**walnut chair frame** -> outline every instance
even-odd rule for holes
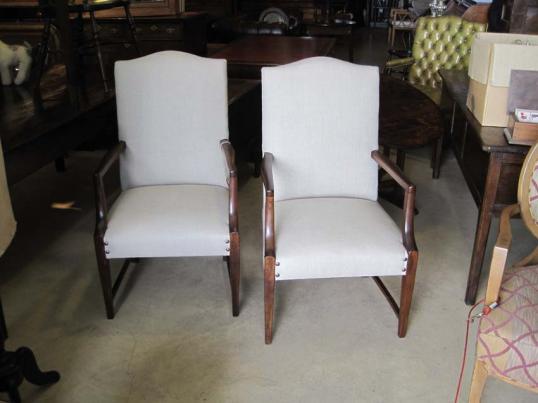
[[[405,193],[404,200],[404,223],[402,231],[403,244],[408,254],[405,273],[402,277],[400,302],[399,306],[380,278],[376,276],[373,279],[387,300],[398,318],[398,336],[403,338],[406,334],[410,309],[411,305],[418,259],[418,252],[414,235],[414,216],[416,187],[392,161],[375,149],[370,156],[375,160],[379,167],[388,173],[403,189]],[[263,157],[262,168],[262,178],[265,191],[264,232],[264,305],[265,329],[265,344],[271,344],[273,335],[273,327],[275,292],[276,281],[275,276],[275,267],[277,263],[277,255],[275,245],[275,192],[273,178],[273,154],[265,152]]]
[[[115,315],[114,298],[131,263],[137,263],[139,258],[126,258],[114,282],[112,280],[110,261],[107,257],[107,244],[104,240],[108,222],[109,200],[115,195],[106,195],[104,183],[104,178],[114,164],[118,162],[121,155],[125,150],[127,146],[125,141],[119,141],[104,157],[98,169],[94,175],[94,180],[96,211],[96,223],[94,235],[94,241],[100,280],[104,299],[107,319],[113,319]],[[229,230],[230,234],[229,255],[223,257],[227,264],[232,297],[232,312],[234,317],[239,315],[240,295],[240,244],[238,210],[238,188],[237,169],[235,163],[235,152],[229,140],[225,139],[219,142],[225,158],[229,189]]]

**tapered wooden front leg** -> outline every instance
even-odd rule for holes
[[[240,243],[239,234],[236,232],[230,234],[230,253],[228,261],[230,283],[231,287],[232,301],[232,312],[234,317],[239,316],[240,294]]]
[[[275,289],[275,258],[271,256],[266,256],[264,259],[264,300],[265,322],[265,344],[271,344],[272,342],[273,321],[274,311]]]
[[[113,299],[112,281],[111,276],[110,263],[106,256],[105,250],[105,246],[102,240],[98,236],[95,242],[95,246],[98,268],[101,285],[105,304],[107,319],[113,319],[115,314],[114,312]]]
[[[402,277],[400,304],[398,327],[398,336],[401,338],[405,337],[407,329],[409,315],[412,299],[416,274],[416,270],[418,261],[418,251],[411,251],[408,255],[407,268],[406,275]]]
[[[477,359],[475,363],[472,380],[469,399],[469,403],[480,403],[482,393],[488,376],[488,372],[484,362],[480,361]]]

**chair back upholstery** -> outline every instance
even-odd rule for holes
[[[486,31],[487,24],[468,22],[457,16],[443,16],[441,17],[422,17],[417,20],[416,30],[412,52],[412,57],[416,60],[409,71],[409,81],[413,84],[436,88],[440,87],[442,81],[438,71],[442,69],[455,69],[462,70],[468,68],[471,46],[475,33]]]
[[[371,157],[371,151],[378,148],[379,74],[378,67],[358,65],[326,57],[315,57],[282,66],[262,68],[262,107],[263,151],[274,154],[273,171],[276,200],[313,197],[354,197],[377,200],[377,166]]]
[[[518,186],[518,202],[520,207],[521,215],[526,226],[533,235],[538,238],[538,144],[535,144],[528,153],[522,167],[520,174]]]
[[[201,184],[227,186],[222,153],[220,149],[219,141],[228,137],[227,69],[225,60],[208,59],[177,51],[165,51],[128,61],[120,61],[115,64],[115,74],[119,138],[127,143],[127,147],[120,160],[121,183],[123,189],[141,186],[175,184]]]

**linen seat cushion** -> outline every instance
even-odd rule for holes
[[[229,191],[225,187],[206,185],[157,185],[131,188],[123,191],[110,210],[108,226],[104,238],[108,258],[145,257],[209,256],[223,256],[228,255],[229,230],[228,215]]]
[[[485,363],[489,373],[504,380],[527,389],[538,391],[538,266],[530,266],[522,268],[511,268],[505,272],[499,296],[501,304],[489,314],[481,318],[478,332],[477,345],[477,358]]]
[[[343,277],[396,275],[404,275],[407,254],[402,242],[401,231],[391,218],[376,201],[354,198],[323,197],[286,200],[275,202],[275,221],[277,268],[278,280]]]

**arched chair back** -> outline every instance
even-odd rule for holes
[[[133,60],[116,62],[115,70],[119,139],[127,142],[127,148],[121,159],[121,177],[123,189],[140,186],[175,184],[198,184],[227,186],[219,140],[228,138],[227,69],[225,60],[209,59],[182,52],[164,51]]]

